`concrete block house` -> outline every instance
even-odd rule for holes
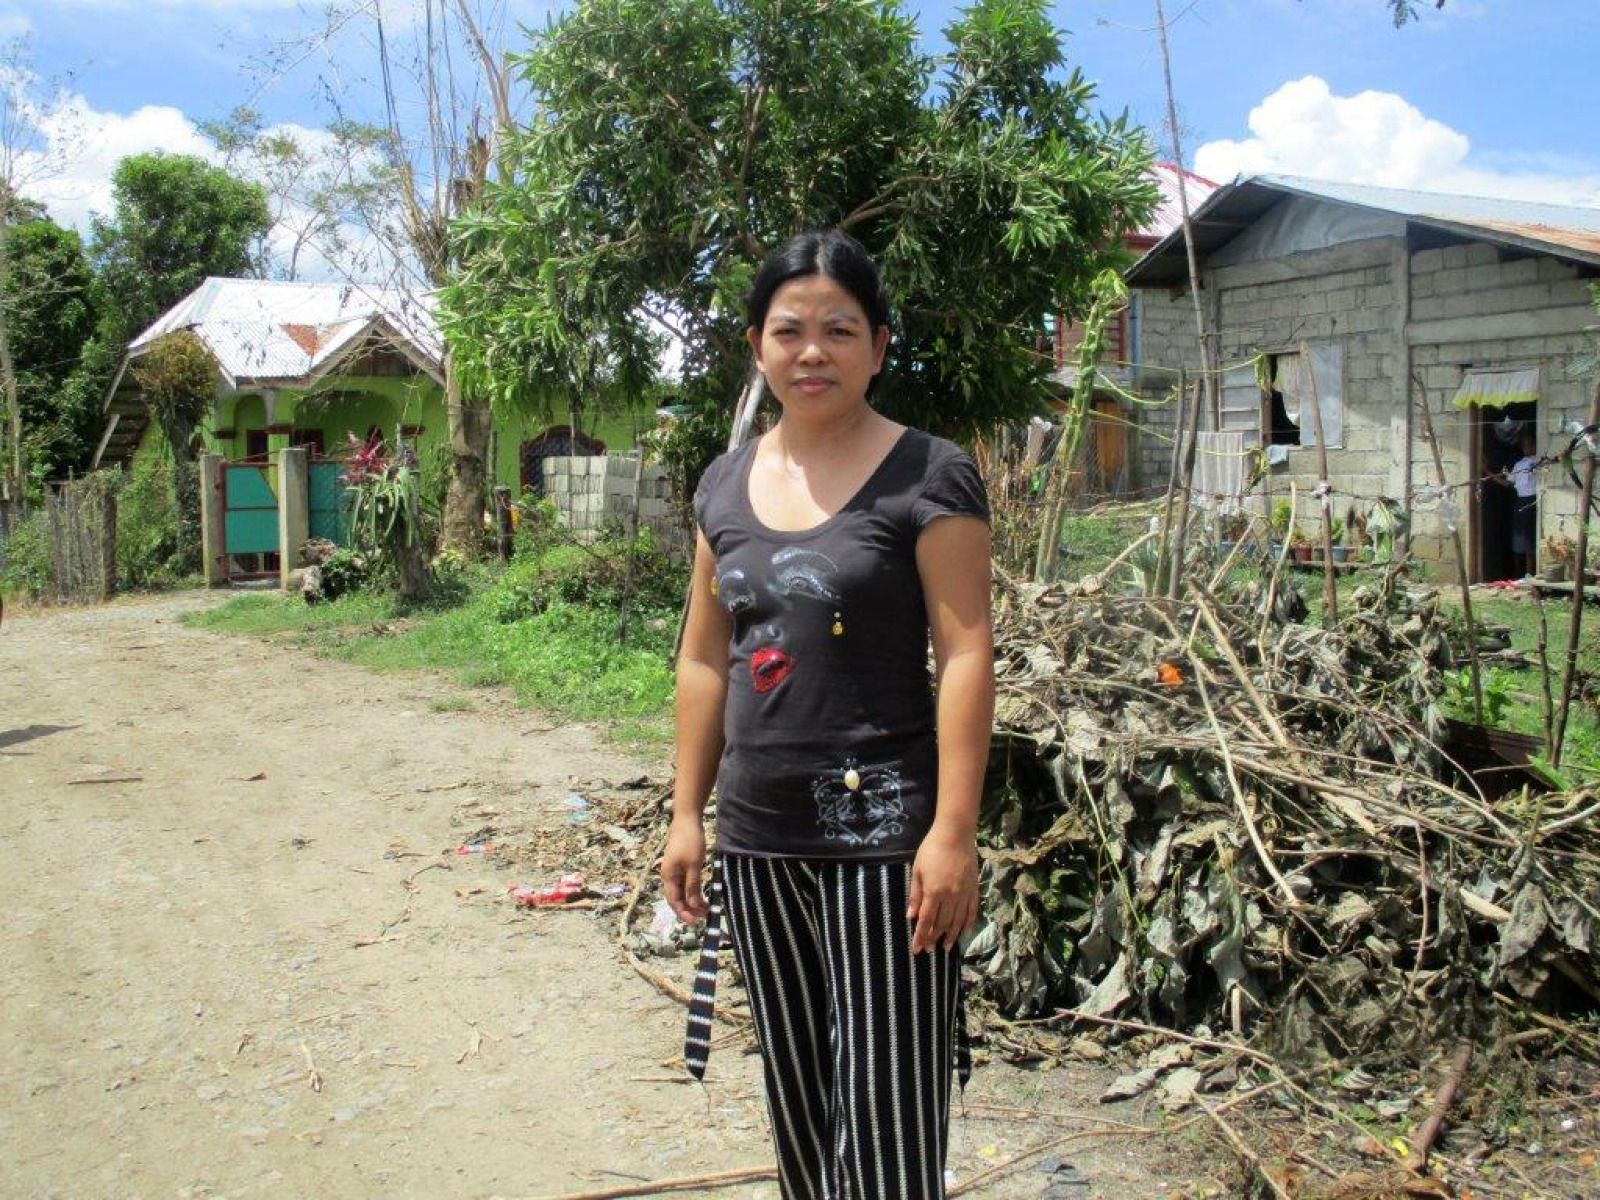
[[[1291,479],[1305,497],[1320,477],[1310,405],[1314,393],[1323,419],[1335,516],[1382,495],[1398,501],[1410,515],[1413,554],[1454,578],[1450,524],[1463,530],[1471,581],[1509,576],[1510,490],[1471,482],[1516,460],[1521,433],[1532,432],[1541,455],[1564,449],[1572,422],[1586,423],[1594,380],[1579,373],[1595,350],[1596,313],[1591,288],[1600,275],[1600,210],[1389,189],[1263,174],[1221,186],[1193,212],[1202,301],[1223,372],[1217,411],[1204,414],[1202,430],[1237,433],[1272,462],[1256,510],[1287,494]],[[1169,389],[1180,368],[1197,371],[1201,364],[1182,230],[1173,228],[1130,269],[1127,280],[1139,295],[1140,341],[1134,384],[1152,398]],[[1540,535],[1576,532],[1578,495],[1562,471],[1544,469],[1537,503]],[[1146,437],[1146,485],[1163,483],[1172,458],[1169,442]],[[1420,409],[1425,403],[1438,440],[1448,489],[1440,489]],[[1171,434],[1173,408],[1144,409],[1145,431]],[[1307,532],[1316,529],[1315,504],[1304,504]]]

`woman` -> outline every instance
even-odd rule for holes
[[[713,462],[694,496],[698,530],[689,612],[677,674],[677,783],[662,876],[668,902],[686,922],[709,917],[684,1057],[694,1074],[705,1071],[722,906],[750,993],[783,1195],[800,1200],[915,1200],[942,1196],[952,1062],[965,1059],[960,1007],[958,942],[978,914],[976,824],[993,708],[988,508],[974,463],[951,443],[902,426],[873,411],[868,396],[888,346],[887,303],[874,265],[853,238],[834,230],[792,238],[760,267],[749,299],[747,340],[783,415],[772,431]],[[702,893],[703,808],[716,781],[718,858],[708,896]],[[926,665],[931,630],[938,701]]]

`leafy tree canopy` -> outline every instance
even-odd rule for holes
[[[198,158],[155,153],[130,156],[121,161],[113,175],[113,210],[110,217],[93,220],[91,253],[104,288],[108,312],[125,343],[209,276],[260,275],[262,266],[262,241],[272,222],[264,190]]]
[[[184,462],[192,459],[198,449],[198,430],[215,398],[218,382],[217,366],[209,351],[192,333],[180,331],[160,338],[130,364],[131,373],[165,433],[177,461]]]
[[[539,35],[518,65],[538,98],[538,115],[508,146],[509,174],[456,229],[462,270],[445,295],[443,315],[460,370],[499,404],[515,405],[651,374],[653,328],[671,328],[686,344],[682,392],[693,400],[728,405],[746,366],[741,303],[755,268],[768,250],[795,232],[836,223],[861,240],[883,265],[897,311],[890,366],[874,400],[884,411],[923,426],[957,434],[1035,410],[1050,362],[1036,347],[1045,313],[1080,307],[1095,272],[1120,257],[1123,235],[1147,218],[1155,197],[1145,175],[1152,154],[1146,137],[1126,120],[1092,115],[1093,86],[1065,62],[1043,0],[977,0],[946,32],[951,51],[937,60],[918,53],[916,25],[895,0],[585,0]]]
[[[79,361],[82,346],[94,328],[93,278],[78,234],[40,216],[0,230],[8,269],[7,286],[0,298],[0,311],[8,331],[22,412],[28,463],[37,478],[52,479],[85,460],[98,414],[61,404],[61,387]]]

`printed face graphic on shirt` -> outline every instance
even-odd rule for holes
[[[765,580],[753,580],[745,570],[733,568],[717,574],[715,592],[720,603],[733,617],[756,609],[763,598],[775,619],[755,624],[744,634],[756,644],[748,660],[754,692],[764,695],[774,691],[795,672],[797,662],[784,648],[785,626],[793,619],[825,619],[840,599],[836,584],[838,565],[827,555],[800,547],[779,548],[771,557],[770,572]],[[831,608],[815,616],[810,612],[822,604]]]
[[[903,831],[906,815],[902,794],[902,778],[899,770],[889,766],[863,766],[852,756],[840,767],[813,780],[812,791],[817,807],[817,818],[826,838],[853,847],[874,846]]]

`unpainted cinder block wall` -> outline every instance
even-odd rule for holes
[[[581,537],[592,538],[608,527],[625,529],[630,522],[638,460],[634,455],[554,456],[542,460],[545,495],[552,501],[562,522]],[[691,543],[689,532],[682,526],[666,472],[657,462],[645,461],[639,481],[639,527],[650,529],[661,547],[675,553],[686,553]]]
[[[1464,479],[1479,473],[1468,457],[1471,414],[1456,408],[1452,400],[1467,370],[1539,368],[1540,378],[1537,437],[1539,453],[1555,453],[1566,446],[1568,422],[1587,423],[1592,383],[1575,368],[1595,351],[1593,337],[1586,331],[1600,322],[1591,302],[1590,283],[1575,266],[1546,255],[1514,253],[1482,242],[1415,251],[1410,260],[1411,319],[1408,331],[1413,364],[1441,444],[1448,480]],[[1540,535],[1577,532],[1578,493],[1560,471],[1552,467],[1544,473],[1540,505]],[[1454,567],[1448,529],[1433,506],[1420,506],[1413,515],[1414,553]],[[1436,472],[1420,427],[1413,448],[1413,473],[1417,484],[1433,482]],[[1466,537],[1474,537],[1466,494],[1458,492]]]

